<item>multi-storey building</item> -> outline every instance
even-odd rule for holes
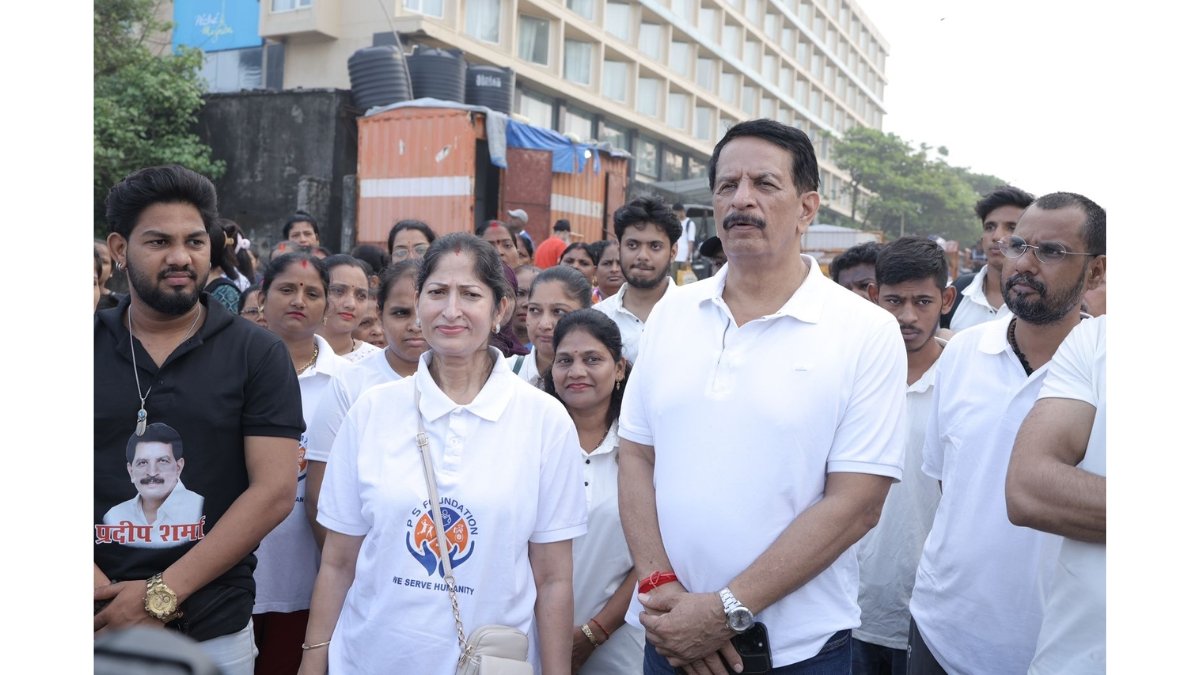
[[[802,128],[814,139],[821,166],[823,202],[839,213],[849,214],[849,189],[843,189],[846,178],[829,159],[829,137],[857,125],[881,128],[887,43],[853,0],[459,0],[260,0],[257,12],[259,45],[209,53],[207,70],[216,90],[252,86],[275,88],[349,87],[347,59],[361,47],[394,43],[393,29],[408,43],[462,49],[468,61],[512,68],[515,76],[514,110],[536,124],[587,139],[603,140],[632,153],[631,176],[635,181],[680,187],[705,176],[711,148],[731,123],[763,116]],[[180,7],[198,2],[176,1],[176,23],[190,19],[179,15]]]

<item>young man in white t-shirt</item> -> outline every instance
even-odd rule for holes
[[[684,267],[690,267],[695,246],[696,238],[696,223],[686,216],[686,209],[682,203],[675,203],[671,208],[682,227],[682,233],[679,238],[674,260],[671,266],[671,277],[675,278],[679,270]]]

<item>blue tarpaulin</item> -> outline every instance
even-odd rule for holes
[[[593,173],[599,173],[601,169],[598,145],[582,143],[574,143],[564,135],[555,131],[522,123],[509,118],[506,129],[507,146],[527,149],[548,150],[552,155],[552,171],[558,173],[582,173],[587,169],[588,159],[591,158],[591,169]]]

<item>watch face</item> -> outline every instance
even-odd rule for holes
[[[147,610],[158,616],[164,616],[173,612],[175,603],[174,599],[168,594],[157,590],[147,593],[146,600]]]
[[[754,618],[750,610],[744,607],[739,607],[731,611],[728,616],[728,623],[730,628],[739,633],[746,631],[754,625]]]

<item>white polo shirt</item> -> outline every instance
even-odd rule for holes
[[[1042,615],[1042,604],[1037,582],[1039,571],[1057,550],[1048,534],[1014,525],[1008,520],[1004,487],[1015,434],[1036,399],[1047,370],[1045,365],[1028,377],[1007,341],[1008,321],[990,321],[955,334],[937,363],[933,408],[923,449],[923,472],[942,482],[942,496],[918,567],[910,605],[911,614],[932,654],[949,674],[1024,675],[1030,664]]]
[[[330,673],[453,673],[459,652],[453,614],[437,555],[422,461],[416,441],[414,386],[421,390],[420,405],[435,471],[461,613],[467,634],[483,624],[502,624],[531,632],[536,591],[528,556],[529,544],[570,540],[587,532],[587,515],[577,432],[567,412],[555,398],[524,383],[509,370],[498,349],[489,348],[497,361],[483,388],[469,405],[457,405],[439,389],[427,370],[431,352],[424,353],[415,376],[370,388],[350,409],[335,440],[320,494],[318,522],[333,531],[364,538],[354,572],[330,645]],[[537,663],[537,639],[530,635],[530,656]]]
[[[682,287],[658,303],[644,334],[638,366],[632,371],[620,418],[620,437],[655,448],[654,483],[661,536],[672,567],[689,592],[716,592],[751,565],[799,515],[822,498],[829,472],[856,472],[901,478],[907,358],[895,317],[824,277],[815,259],[805,256],[810,268],[807,278],[777,313],[738,326],[722,297],[729,265],[713,277]],[[757,615],[769,630],[773,663],[778,667],[811,658],[835,632],[859,625],[857,560],[852,546],[821,574]],[[640,607],[635,600],[626,619],[636,622]]]
[[[284,520],[264,537],[255,554],[258,560],[254,575],[256,589],[253,613],[278,612],[290,612],[308,609],[319,563],[320,555],[305,509],[305,494],[308,462],[307,461],[307,430],[301,436],[298,452],[298,469],[295,501],[292,510]],[[336,374],[350,365],[345,358],[336,354],[325,339],[315,334],[318,356],[314,365],[298,375],[305,423],[314,418],[316,408]]]
[[[932,404],[936,362],[918,380],[908,387],[903,482],[892,486],[885,501],[878,524],[857,544],[857,557],[860,567],[860,589],[858,594],[862,625],[851,633],[856,639],[894,649],[907,649],[910,619],[908,608],[916,568],[940,498],[940,490],[936,481],[921,472],[922,448]],[[945,347],[945,340],[934,337]]]
[[[505,362],[511,372],[516,367],[515,373],[518,377],[540,390],[543,388],[543,379],[537,371],[537,366],[536,347],[531,345],[527,355],[515,355],[508,357]],[[516,368],[518,361],[520,362],[520,367]]]
[[[995,319],[1009,319],[1013,315],[1003,302],[997,310],[990,305],[986,296],[985,281],[989,268],[985,265],[975,276],[963,292],[963,298],[953,315],[950,325],[952,331],[958,332],[975,325]]]
[[[360,341],[360,344],[350,352],[341,357],[352,363],[356,363],[363,360],[371,355],[383,351],[378,347],[365,341]]]
[[[618,444],[617,425],[615,421],[598,448],[589,454],[581,450],[580,461],[588,505],[588,533],[573,542],[574,625],[581,625],[595,617],[613,596],[632,569],[633,563],[624,534],[618,508]],[[621,627],[604,626],[612,635],[587,659],[579,675],[607,675],[640,672],[644,656],[644,630],[638,621],[624,623]]]
[[[1049,584],[1045,613],[1030,673],[1037,675],[1081,675],[1104,672],[1106,665],[1106,544],[1063,539],[1062,549]],[[1096,412],[1086,452],[1078,468],[1106,477],[1106,315],[1081,322],[1064,341],[1053,358],[1039,398],[1062,398],[1083,401],[1095,407]]]
[[[624,283],[620,288],[617,293],[594,305],[593,309],[600,311],[613,320],[617,325],[621,333],[622,343],[622,354],[632,365],[638,357],[640,341],[645,325],[637,316],[625,308],[624,303],[625,294],[628,288],[628,283]],[[655,307],[679,288],[668,274],[666,278],[668,284],[663,296]]]
[[[306,433],[308,440],[306,457],[311,461],[327,462],[331,447],[347,411],[360,395],[372,386],[398,380],[402,378],[388,363],[385,350],[380,349],[358,362],[352,364],[335,374],[308,425]]]

